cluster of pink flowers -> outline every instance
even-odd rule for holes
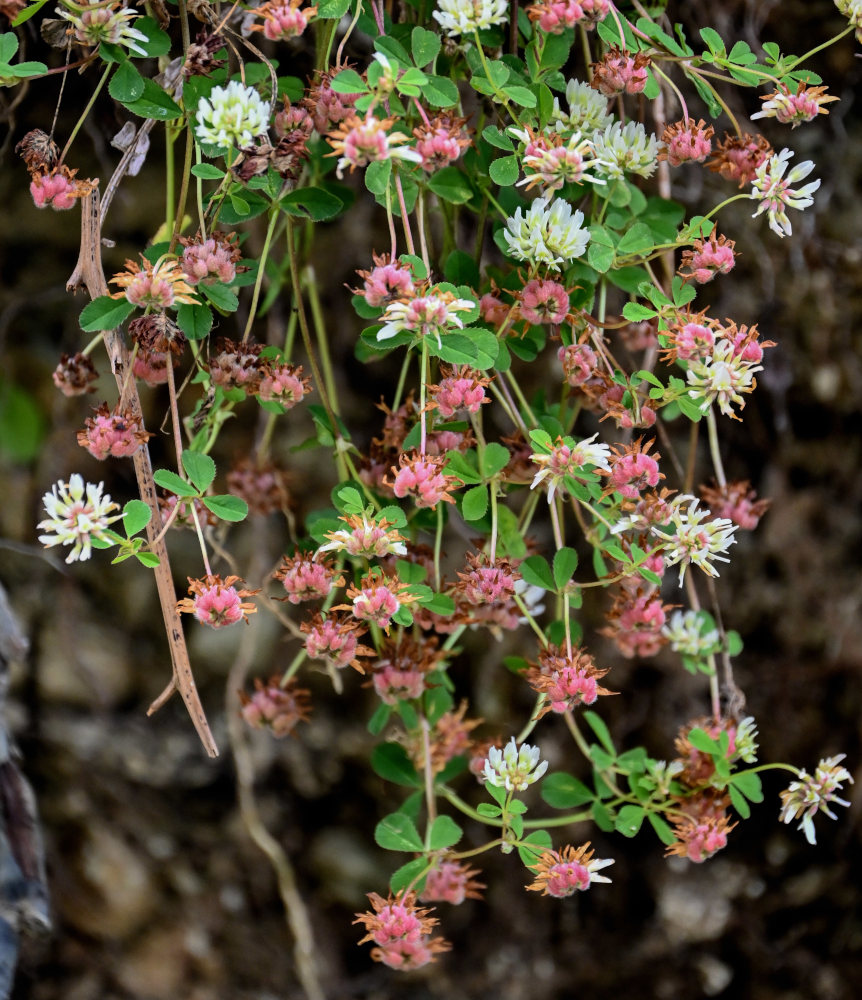
[[[592,705],[600,695],[608,695],[614,693],[598,685],[598,680],[608,673],[608,669],[600,669],[596,667],[593,657],[583,649],[575,648],[570,649],[549,645],[539,652],[538,664],[527,671],[526,678],[534,689],[545,696],[546,702],[538,715],[543,715],[550,711],[561,714],[582,705]]]
[[[735,241],[729,240],[722,235],[713,235],[706,240],[698,239],[693,242],[691,250],[683,250],[679,272],[686,280],[690,278],[700,284],[708,283],[718,274],[728,274],[735,265]]]
[[[557,325],[565,321],[569,310],[569,295],[565,288],[557,282],[549,279],[536,278],[529,281],[524,287],[520,295],[519,309],[522,317],[533,325],[551,324]]]
[[[274,676],[265,683],[258,678],[254,682],[255,691],[250,697],[244,692],[239,693],[241,704],[240,713],[245,722],[253,728],[268,728],[275,738],[281,738],[289,734],[299,721],[307,721],[309,708],[309,691],[299,688],[292,679],[285,684],[280,683],[280,677]]]
[[[623,587],[608,614],[609,625],[601,631],[612,638],[620,652],[629,659],[636,657],[647,658],[655,655],[667,642],[661,631],[667,621],[667,607],[662,602],[660,595],[652,590],[645,590],[640,586],[632,592]],[[647,566],[655,573],[655,562]]]
[[[571,387],[576,388],[584,384],[590,379],[597,364],[597,355],[591,346],[587,342],[562,346],[558,351],[558,358],[562,364],[565,380]]]
[[[703,162],[712,153],[712,139],[714,135],[714,128],[703,120],[695,121],[690,118],[669,125],[661,136],[664,147],[659,154],[659,159],[666,159],[670,165],[676,167],[686,162]]]
[[[460,580],[458,587],[459,594],[471,605],[481,605],[507,601],[515,595],[515,583],[520,577],[506,560],[497,560],[491,563],[483,555],[468,555],[469,571],[457,573]]]
[[[380,256],[373,253],[374,267],[367,271],[358,271],[359,276],[364,279],[364,288],[355,292],[364,298],[368,304],[374,308],[382,308],[397,299],[406,299],[414,296],[415,290],[410,268],[399,261],[391,262],[387,253]]]
[[[395,496],[399,498],[412,497],[417,507],[424,508],[433,508],[441,501],[454,502],[450,494],[457,479],[442,472],[446,462],[442,457],[424,456],[418,454],[402,455],[400,468],[393,467],[394,479],[391,485]]]
[[[63,166],[55,172],[48,174],[37,174],[33,176],[30,186],[30,190],[34,203],[37,208],[51,207],[56,210],[67,210],[73,207],[79,197],[92,187],[84,182],[75,180],[73,172]]]
[[[481,890],[485,888],[484,884],[477,882],[474,877],[479,874],[478,870],[471,869],[463,862],[448,859],[444,857],[438,860],[427,876],[425,886],[420,895],[422,902],[447,902],[453,905],[460,905],[467,898],[481,898]]]
[[[557,35],[580,24],[589,29],[607,16],[610,10],[610,0],[536,0],[527,10],[528,16],[542,32]]]
[[[267,362],[258,389],[257,394],[261,400],[277,402],[286,409],[290,409],[297,405],[311,390],[311,379],[302,375],[303,369],[301,365],[286,363]]]
[[[660,455],[649,455],[648,451],[654,442],[650,440],[643,446],[641,438],[621,450],[617,448],[611,449],[610,468],[605,472],[608,482],[607,492],[618,492],[626,501],[638,500],[645,489],[655,487],[664,476],[660,473],[658,461]]]
[[[449,949],[450,945],[441,937],[431,938],[430,933],[439,921],[429,915],[431,909],[416,907],[416,894],[412,892],[402,892],[385,900],[376,893],[369,893],[368,897],[372,905],[372,912],[358,914],[354,923],[362,923],[368,933],[359,943],[373,942],[376,946],[371,953],[373,959],[395,969],[408,970],[420,968],[433,960],[436,954]]]
[[[243,619],[248,620],[248,615],[258,610],[251,602],[242,601],[244,597],[254,596],[258,591],[239,589],[234,585],[240,580],[237,576],[228,576],[223,581],[219,575],[210,574],[201,579],[189,578],[189,592],[192,596],[177,602],[177,611],[193,614],[200,623],[215,628],[225,627],[236,623]]]
[[[273,577],[282,582],[287,597],[283,599],[295,605],[305,601],[323,599],[329,594],[333,587],[343,585],[343,577],[336,579],[334,568],[331,562],[325,559],[318,559],[315,554],[296,551],[293,557],[284,556],[281,565]]]
[[[252,25],[250,31],[261,31],[269,41],[278,41],[296,38],[302,35],[308,24],[317,14],[317,6],[301,9],[302,0],[269,0],[254,10],[254,15],[264,19],[263,25]]]
[[[311,659],[323,659],[338,669],[351,665],[361,673],[365,670],[359,657],[374,655],[373,650],[359,643],[359,639],[364,633],[364,629],[357,621],[336,612],[329,613],[325,618],[318,611],[310,620],[302,623],[300,627],[302,632],[306,634],[305,649]]]
[[[184,248],[181,266],[186,282],[193,287],[199,283],[210,284],[216,282],[230,284],[236,276],[236,260],[238,256],[238,249],[226,238],[217,239],[211,236],[201,242],[188,242]]]
[[[593,75],[591,86],[606,96],[611,97],[622,94],[637,94],[644,91],[648,78],[648,70],[651,60],[645,53],[637,52],[633,56],[627,51],[612,45],[600,61],[592,64]]]
[[[78,444],[99,460],[104,460],[109,457],[120,458],[133,456],[153,434],[142,429],[143,423],[141,415],[128,410],[111,412],[105,402],[96,409],[94,417],[85,419],[85,428],[77,433]]]
[[[464,128],[467,119],[439,116],[413,131],[416,138],[416,152],[420,155],[422,169],[428,173],[432,173],[445,167],[459,159],[464,148],[470,145],[471,141]]]
[[[611,882],[609,878],[596,874],[600,870],[614,863],[613,859],[598,859],[593,857],[593,853],[588,842],[576,849],[571,845],[567,845],[560,851],[552,850],[544,852],[536,863],[530,866],[536,873],[535,881],[527,886],[528,890],[536,891],[558,898],[565,898],[572,895],[577,891],[586,891],[593,882]]]
[[[428,387],[436,404],[439,414],[449,420],[460,410],[464,409],[471,413],[477,413],[483,403],[489,402],[486,396],[486,388],[489,383],[489,379],[467,367],[456,367],[442,378],[437,386]]]

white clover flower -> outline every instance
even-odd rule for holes
[[[658,164],[657,158],[661,145],[655,135],[647,133],[643,125],[632,121],[625,125],[617,121],[593,136],[596,157],[601,163],[601,167],[608,176],[615,179],[621,179],[626,172],[649,178],[655,171]]]
[[[704,633],[701,632],[701,618],[696,610],[674,611],[669,622],[661,630],[662,635],[669,640],[672,650],[686,656],[701,657],[717,651],[720,645],[720,637],[717,629],[711,629]]]
[[[496,24],[506,23],[508,16],[509,0],[438,0],[438,9],[431,14],[449,37],[471,33],[475,30],[488,28]]]
[[[555,199],[549,204],[546,198],[538,198],[532,202],[525,215],[519,206],[514,216],[506,219],[506,230],[503,234],[513,258],[535,264],[544,264],[553,270],[560,270],[559,265],[583,255],[590,238],[589,232],[582,228],[584,214],[579,210],[573,212],[570,204],[562,199]]]
[[[722,554],[736,541],[734,534],[738,527],[728,518],[714,518],[708,509],[698,509],[700,501],[691,495],[683,494],[673,498],[671,505],[670,527],[675,532],[671,538],[655,527],[652,532],[667,541],[668,547],[663,553],[667,567],[681,563],[680,586],[682,586],[686,568],[692,562],[710,577],[720,576],[713,563],[717,561],[726,562],[731,560]],[[683,504],[688,504],[688,510],[682,511]]]
[[[686,762],[678,758],[668,763],[663,760],[653,760],[648,762],[646,766],[646,773],[654,780],[656,789],[662,796],[670,795],[672,782],[685,770]]]
[[[491,747],[484,764],[483,775],[487,782],[497,787],[502,787],[509,791],[522,791],[543,776],[548,766],[547,761],[540,761],[540,748],[524,744],[518,749],[514,736],[505,748]]]
[[[121,514],[109,516],[110,512],[119,509],[108,494],[102,495],[103,483],[85,485],[83,478],[78,474],[73,474],[67,483],[60,481],[52,487],[52,492],[44,494],[43,505],[49,517],[39,523],[37,527],[51,533],[38,536],[38,540],[47,548],[57,545],[74,545],[65,563],[89,559],[91,555],[91,538],[104,538],[108,525],[120,518]]]
[[[797,189],[790,186],[807,177],[816,165],[810,160],[798,164],[784,177],[789,161],[794,154],[786,147],[781,152],[764,161],[757,169],[752,184],[751,198],[760,201],[759,207],[752,217],[755,218],[764,212],[767,213],[770,228],[780,237],[792,234],[792,227],[785,211],[786,207],[803,210],[813,204],[812,194],[821,186],[819,179]]]
[[[269,102],[264,101],[253,87],[248,87],[237,81],[232,81],[225,87],[215,86],[209,98],[201,97],[196,114],[197,125],[195,134],[201,142],[227,150],[235,146],[248,146],[255,137],[267,131],[271,108]]]
[[[94,46],[103,42],[124,46],[137,55],[146,56],[148,52],[137,43],[150,41],[148,36],[133,27],[131,22],[141,15],[127,7],[112,11],[109,7],[95,7],[74,12],[56,7],[55,12],[73,26],[75,39],[83,44]]]
[[[457,313],[475,310],[475,303],[470,300],[456,298],[451,292],[416,297],[407,301],[397,300],[388,305],[383,316],[384,324],[377,334],[377,341],[381,342],[391,338],[401,331],[408,331],[436,338],[438,346],[441,346],[441,333],[450,332],[451,328],[463,329],[464,323]]]
[[[841,14],[847,18],[851,26],[857,29],[856,36],[858,41],[862,35],[862,0],[835,0],[835,5]]]
[[[735,353],[734,341],[722,339],[715,344],[710,357],[689,359],[686,377],[690,388],[688,395],[696,401],[704,412],[714,403],[718,403],[719,411],[734,418],[733,404],[744,407],[743,393],[751,393],[757,384],[753,374],[764,367],[745,360],[741,353]]]
[[[605,129],[613,122],[613,116],[607,112],[608,99],[588,84],[571,78],[566,85],[565,98],[568,105],[568,111],[562,111],[559,97],[555,98],[550,120],[557,131],[565,131],[571,129],[582,132],[588,135]]]
[[[780,793],[782,804],[779,819],[787,824],[801,816],[802,820],[797,829],[802,829],[810,845],[817,843],[812,819],[817,812],[822,812],[832,819],[838,818],[829,810],[829,803],[834,803],[844,806],[849,806],[849,802],[839,797],[836,793],[842,790],[842,782],[847,781],[853,784],[853,778],[847,769],[839,765],[846,755],[842,754],[820,761],[813,777],[804,770],[799,772],[799,780],[792,782],[786,790]]]
[[[734,746],[735,757],[741,759],[747,763],[756,763],[758,746],[757,742],[758,730],[755,720],[751,715],[742,719],[737,726],[734,741]]]

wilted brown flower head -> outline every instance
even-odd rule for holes
[[[60,361],[52,376],[55,386],[68,397],[94,392],[96,388],[91,384],[99,378],[97,372],[90,358],[79,351],[75,355],[62,354]]]

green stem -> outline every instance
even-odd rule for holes
[[[498,502],[497,491],[498,481],[495,475],[489,482],[491,513],[490,559],[492,563],[495,562],[498,532]]]
[[[728,105],[721,95],[711,83],[705,78],[704,74],[692,67],[683,70],[687,75],[691,74],[698,77],[703,84],[710,90],[715,100],[721,107],[730,120],[737,135],[742,136],[742,132],[736,118]]]
[[[522,125],[519,118],[512,108],[505,94],[492,84],[494,88],[493,96],[503,105],[510,117],[518,126]],[[491,83],[491,76],[488,63],[479,37],[478,30],[474,29],[473,35],[478,53],[487,79]]]
[[[850,25],[842,31],[842,32],[805,53],[786,66],[785,72],[789,72],[801,63],[808,59],[815,54],[836,43],[854,30],[854,26]]]
[[[445,786],[438,786],[438,790],[448,802],[465,815],[483,824],[503,827],[504,823],[502,817],[492,817],[484,816],[479,813],[463,800],[454,792]]]
[[[174,146],[177,135],[168,122],[166,126],[165,151],[165,161],[166,165],[165,178],[165,232],[172,234],[174,240],[174,225],[175,165]],[[170,252],[173,252],[173,242],[170,247]]]
[[[443,518],[443,503],[438,503],[436,513],[436,525],[434,549],[434,562],[435,590],[439,591],[441,584],[440,562],[444,521]]]
[[[536,634],[544,648],[548,645],[548,640],[530,612],[529,611],[520,595],[514,593],[513,598],[514,602],[526,619],[527,622]]]
[[[191,127],[187,131],[185,153],[179,198],[176,215],[173,222],[170,252],[173,252],[183,227],[190,180],[193,154],[195,144]],[[172,168],[171,177],[173,172]]]
[[[538,421],[532,409],[523,394],[518,384],[510,370],[507,370],[504,374],[506,380],[513,390],[521,406],[523,411],[527,416],[534,427],[538,427]]]
[[[114,64],[109,63],[106,67],[99,81],[81,115],[73,128],[58,160],[58,165],[63,163],[68,152],[75,138],[92,108],[100,92],[113,69]]]
[[[279,208],[274,206],[270,211],[270,217],[261,254],[248,317],[242,339],[243,344],[248,340],[255,318],[267,260],[275,227],[280,214]]]
[[[307,291],[320,356],[320,360],[326,382],[327,390],[333,410],[337,415],[339,412],[338,399],[324,316],[317,287],[316,274],[312,266],[308,264],[303,272],[304,282],[304,287]]]
[[[720,453],[715,414],[712,406],[710,406],[706,414],[710,452],[717,483],[721,488],[725,487],[727,482]]]
[[[712,661],[713,673],[709,676],[710,696],[711,704],[714,720],[717,724],[721,718],[719,685],[717,672],[715,670],[714,655]],[[701,611],[701,605],[692,574],[690,572],[685,574],[685,585],[691,606],[694,611]]]
[[[348,478],[342,447],[342,438],[337,419],[331,405],[325,381],[319,365],[310,334],[301,288],[295,242],[294,221],[292,217],[287,222],[287,240],[291,277],[294,293],[294,301],[302,338],[316,384],[321,395],[321,400],[330,423],[330,427],[335,443],[335,455],[340,480]]]
[[[420,447],[420,453],[423,457],[426,451],[427,433],[426,393],[427,377],[428,353],[427,340],[423,336],[420,366],[420,420],[421,424]]]
[[[412,355],[410,351],[406,351],[399,376],[392,408],[393,412],[397,410],[400,406],[406,379],[407,372]]]

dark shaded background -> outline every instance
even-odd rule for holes
[[[29,424],[0,453],[0,539],[0,576],[32,642],[31,656],[15,666],[8,716],[41,807],[56,928],[51,938],[27,934],[14,995],[22,1000],[263,1000],[299,997],[291,946],[272,870],[242,827],[224,701],[242,677],[285,668],[296,648],[267,614],[225,635],[189,628],[192,660],[223,756],[208,762],[177,698],[152,720],[143,714],[170,672],[153,585],[142,567],[108,567],[104,556],[70,569],[44,559],[34,539],[42,492],[75,469],[125,500],[135,491],[130,464],[100,465],[77,449],[72,429],[82,425],[89,401],[60,397],[49,378],[60,352],[80,344],[77,315],[63,288],[76,259],[78,213],[36,212],[28,196],[26,175],[10,148],[30,126],[49,127],[57,82],[34,86],[2,136],[0,340],[3,391],[16,384],[30,394],[44,425],[35,460],[12,460]],[[818,846],[776,822],[783,779],[765,776],[766,801],[731,836],[727,849],[705,865],[665,862],[660,845],[645,834],[632,842],[579,828],[574,839],[592,837],[600,857],[615,857],[611,884],[564,903],[525,895],[523,870],[514,858],[480,857],[488,898],[439,913],[454,952],[423,972],[403,977],[371,963],[350,922],[370,889],[383,890],[394,859],[373,846],[373,824],[400,803],[398,791],[371,774],[366,763],[372,742],[364,727],[374,701],[354,675],[339,698],[324,675],[309,674],[315,714],[294,738],[277,744],[262,732],[243,742],[256,770],[259,814],[293,861],[314,929],[323,980],[330,997],[604,998],[629,993],[658,1000],[702,997],[850,1000],[862,984],[858,799],[835,823],[818,818]],[[736,672],[761,731],[761,760],[787,760],[812,770],[819,758],[842,752],[859,777],[862,645],[860,553],[860,455],[862,228],[859,68],[852,36],[812,62],[841,101],[815,123],[791,132],[773,121],[759,123],[774,145],[814,159],[823,182],[812,210],[792,214],[794,237],[780,242],[746,207],[721,219],[742,252],[735,275],[707,290],[712,314],[752,323],[777,342],[740,425],[721,420],[728,475],[749,479],[774,505],[756,533],[741,538],[718,585],[726,622],[746,640]],[[671,758],[676,728],[706,708],[704,685],[669,660],[628,663],[590,634],[588,640],[623,695],[601,706],[619,743]],[[384,367],[358,368],[351,345],[360,327],[341,288],[368,259],[368,231],[382,220],[369,208],[352,212],[343,227],[322,227],[315,260],[341,364],[339,385],[358,437],[378,431],[368,408],[390,377]],[[725,38],[772,39],[794,53],[827,38],[842,22],[830,2],[726,2],[679,4],[673,15],[713,24]],[[490,733],[517,728],[529,709],[528,696],[497,664],[522,639],[494,645],[473,637],[451,673]],[[161,205],[157,143],[150,170],[123,185],[105,231],[122,243],[105,257],[110,272],[149,238],[154,204]],[[318,453],[288,450],[311,433],[308,415],[296,410],[275,446],[291,468],[296,517],[325,504],[330,485]],[[249,581],[260,579],[284,549],[283,522],[276,517],[241,528],[230,542]],[[108,104],[99,107],[80,140],[83,172],[107,176],[116,158],[106,140],[122,122]],[[675,196],[693,205],[713,204],[721,182],[694,168],[674,172]],[[553,768],[575,768],[561,724],[549,720],[538,739]],[[240,453],[255,428],[255,413],[245,411],[224,436],[223,463]],[[198,571],[192,536],[173,536],[176,578]],[[148,425],[160,424],[165,400],[152,392]],[[760,103],[746,91],[735,99],[743,115]],[[277,334],[286,318],[276,302],[268,329]],[[103,377],[97,399],[114,396],[111,380]],[[72,97],[91,83],[69,80]]]

